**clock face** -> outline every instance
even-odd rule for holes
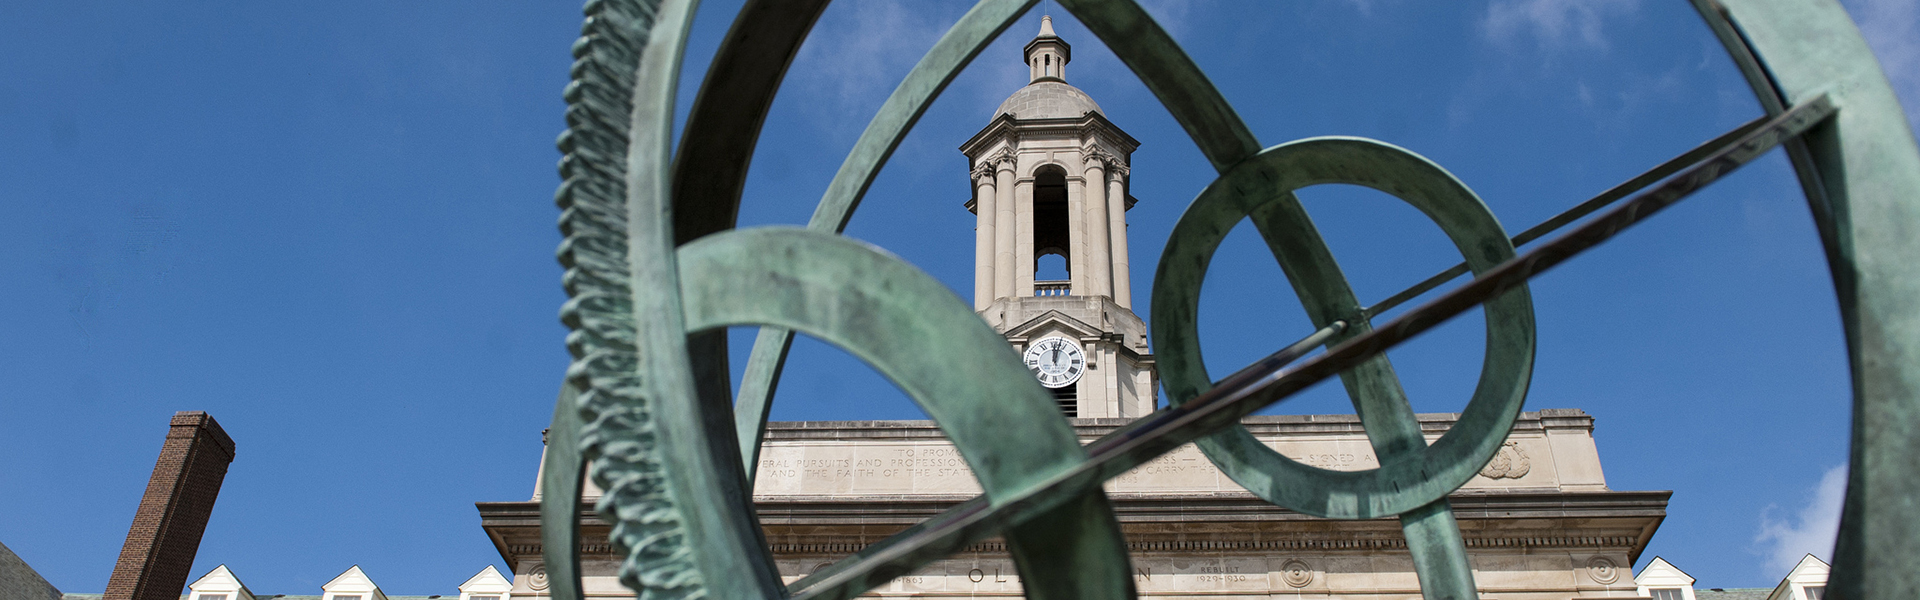
[[[1032,343],[1024,354],[1025,365],[1031,370],[1042,385],[1049,388],[1060,388],[1075,383],[1085,370],[1085,358],[1081,348],[1074,342],[1064,337],[1050,337]]]

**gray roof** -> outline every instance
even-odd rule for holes
[[[1017,91],[1001,104],[995,115],[1010,113],[1017,119],[1078,118],[1089,112],[1104,114],[1101,108],[1084,92],[1073,86],[1057,80],[1043,80],[1031,83]]]
[[[387,595],[387,600],[457,600],[460,596],[459,592],[454,592],[450,594],[438,595]],[[254,594],[255,600],[321,600],[324,595],[294,595]],[[65,593],[62,600],[102,600],[104,594],[92,593]],[[181,600],[187,600],[189,594],[181,594]]]
[[[1766,600],[1774,589],[1771,588],[1732,588],[1722,589],[1718,588],[1708,589],[1695,588],[1696,600]]]

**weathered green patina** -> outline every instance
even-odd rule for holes
[[[711,236],[684,246],[678,254],[688,329],[695,332],[733,325],[767,325],[805,333],[851,351],[902,388],[940,426],[974,471],[991,504],[1005,504],[1001,497],[1036,485],[1087,460],[1085,454],[1048,393],[1033,380],[1013,350],[945,286],[890,254],[837,235],[797,229],[761,228]],[[1026,595],[1035,598],[1132,598],[1133,588],[1124,540],[1103,492],[1095,486],[1004,532],[1009,550],[1024,579]]]
[[[1534,329],[1525,281],[1784,142],[1808,196],[1834,271],[1853,363],[1856,398],[1852,477],[1831,590],[1835,598],[1905,598],[1920,589],[1920,370],[1910,358],[1920,351],[1920,281],[1908,265],[1920,245],[1920,156],[1882,74],[1837,3],[1766,0],[1693,0],[1760,96],[1766,115],[1511,239],[1467,187],[1419,156],[1379,142],[1347,138],[1304,140],[1264,150],[1215,88],[1159,26],[1131,0],[1060,0],[1147,84],[1222,175],[1189,208],[1164,253],[1154,286],[1154,328],[1169,391],[1176,403],[1082,449],[1006,344],[945,288],[895,257],[837,236],[898,142],[956,74],[1036,0],[982,0],[939,41],[881,108],[825,193],[808,228],[732,231],[753,145],[779,82],[827,0],[748,0],[722,44],[694,106],[678,153],[669,149],[676,81],[694,0],[592,0],[575,54],[559,189],[570,350],[575,355],[555,410],[542,486],[545,553],[553,598],[580,598],[577,528],[583,470],[605,491],[596,508],[612,525],[624,582],[649,598],[849,598],[988,536],[1004,535],[1033,597],[1129,597],[1133,592],[1117,527],[1099,484],[1181,444],[1195,440],[1233,479],[1270,502],[1333,519],[1400,516],[1428,599],[1477,596],[1463,545],[1444,498],[1492,456],[1521,407],[1531,367]],[[775,386],[794,330],[820,337],[874,364],[931,414],[980,477],[985,494],[795,583],[782,586],[752,512],[750,476]],[[1255,222],[1321,331],[1215,384],[1201,367],[1192,320],[1200,282],[1218,239],[1243,217]],[[1291,191],[1319,183],[1353,183],[1382,189],[1423,210],[1460,247],[1466,263],[1367,309],[1359,303]],[[1385,349],[1484,302],[1490,334],[1481,381],[1457,427],[1428,447],[1383,356]],[[1382,462],[1378,470],[1341,474],[1306,467],[1250,442],[1237,418],[1335,374],[1342,377]],[[729,388],[724,329],[728,325],[763,325],[737,401]],[[1384,324],[1369,319],[1466,271],[1476,279]],[[1658,182],[1655,188],[1516,258],[1513,248]]]
[[[1837,2],[1790,2],[1774,0],[1696,0],[1695,4],[1742,69],[1765,110],[1771,114],[1824,95],[1839,108],[1837,116],[1787,146],[1823,242],[1836,289],[1849,353],[1854,396],[1849,481],[1829,586],[1830,598],[1920,598],[1920,300],[1920,275],[1913,267],[1920,245],[1920,153],[1892,89],[1855,25]]]
[[[1213,386],[1201,360],[1197,324],[1201,284],[1214,250],[1236,224],[1251,216],[1316,325],[1346,324],[1328,343],[1339,343],[1373,329],[1335,260],[1292,192],[1310,185],[1336,183],[1363,185],[1400,197],[1433,219],[1457,246],[1477,274],[1513,257],[1513,246],[1493,215],[1473,193],[1441,168],[1408,151],[1379,142],[1352,138],[1315,138],[1278,146],[1236,164],[1196,199],[1175,226],[1156,273],[1152,322],[1164,384],[1171,402],[1182,405]],[[1381,463],[1377,469],[1346,473],[1304,465],[1273,451],[1237,425],[1197,443],[1209,458],[1240,485],[1274,504],[1322,517],[1352,519],[1400,516],[1425,589],[1453,588],[1459,594],[1473,591],[1471,569],[1445,497],[1475,475],[1504,441],[1524,402],[1534,351],[1533,310],[1525,287],[1519,287],[1486,303],[1488,330],[1485,364],[1478,388],[1455,426],[1430,448],[1387,358],[1380,354],[1341,376]]]

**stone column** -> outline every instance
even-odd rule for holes
[[[994,207],[995,221],[993,250],[994,254],[993,270],[994,276],[993,299],[1011,297],[1015,290],[1015,256],[1014,252],[1016,227],[1014,192],[1014,164],[1011,158],[995,159],[995,198]]]
[[[974,170],[974,178],[978,186],[975,200],[976,226],[976,273],[974,306],[976,311],[986,309],[994,300],[995,224],[995,190],[992,167],[988,164]]]
[[[1086,237],[1084,226],[1085,197],[1087,188],[1087,181],[1077,178],[1071,178],[1067,180],[1068,192],[1068,264],[1070,288],[1070,295],[1086,295],[1090,286]],[[1094,188],[1100,187],[1099,180],[1094,180]]]
[[[1014,253],[1014,296],[1022,298],[1034,297],[1036,260],[1034,241],[1034,182],[1030,177],[1015,183],[1014,187],[1015,241],[1013,245]]]
[[[1112,279],[1113,299],[1119,306],[1130,309],[1130,288],[1129,265],[1125,215],[1126,205],[1125,179],[1127,171],[1126,166],[1116,163],[1108,174],[1109,184],[1108,203],[1108,224],[1110,231],[1113,275]]]
[[[1085,292],[1076,287],[1076,293],[1089,296],[1112,295],[1112,260],[1109,249],[1110,235],[1108,229],[1108,216],[1105,169],[1099,159],[1088,160],[1084,176],[1086,181],[1094,183],[1087,188],[1086,206],[1088,247],[1086,263],[1089,270],[1089,286]]]

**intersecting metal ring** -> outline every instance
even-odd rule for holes
[[[1318,184],[1355,184],[1382,191],[1402,199],[1431,218],[1462,253],[1476,275],[1515,255],[1507,234],[1481,200],[1442,168],[1411,152],[1386,143],[1360,138],[1313,138],[1272,147],[1232,167],[1200,194],[1175,226],[1155,279],[1152,323],[1163,380],[1172,403],[1183,404],[1212,386],[1198,345],[1197,320],[1200,285],[1214,250],[1238,221],[1252,217],[1318,328],[1341,320],[1349,325],[1329,346],[1364,332],[1370,328],[1359,303],[1292,191]],[[1388,360],[1384,354],[1341,376],[1381,461],[1380,468],[1348,472],[1323,469],[1296,462],[1263,445],[1243,427],[1235,427],[1196,442],[1209,458],[1240,485],[1270,502],[1305,513],[1330,518],[1362,519],[1396,515],[1440,499],[1470,479],[1501,446],[1522,406],[1530,378],[1535,344],[1534,317],[1529,293],[1523,285],[1484,304],[1488,333],[1483,370],[1472,399],[1451,430],[1427,447]]]

